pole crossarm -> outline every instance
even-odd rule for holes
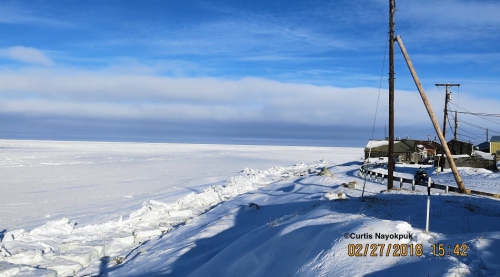
[[[461,177],[458,172],[456,165],[451,154],[446,141],[442,133],[431,106],[430,105],[422,86],[408,54],[406,50],[402,41],[401,37],[398,35],[396,39],[404,57],[419,92],[432,122],[436,132],[441,142],[443,147],[457,184],[462,194],[467,192]]]
[[[446,87],[445,100],[444,112],[443,127],[443,137],[447,138],[446,137],[446,125],[448,114],[448,103],[451,99],[451,92],[449,92],[449,88],[453,86],[460,86],[460,84],[451,84],[448,83],[444,84],[434,84],[437,86],[444,86]],[[455,138],[456,140],[456,135]]]

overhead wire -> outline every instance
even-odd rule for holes
[[[487,128],[480,126],[477,125],[463,120],[464,119],[459,119],[458,121],[465,124],[478,128],[485,130],[486,130],[496,133],[500,133],[500,131],[489,128]]]
[[[500,117],[500,114],[495,114],[485,113],[481,113],[465,112],[461,112],[457,111],[458,113],[467,114],[480,116],[495,117]]]
[[[386,60],[387,52],[389,37],[389,33],[387,34],[386,43],[384,49],[384,54],[382,66],[380,79],[379,84],[379,89],[377,98],[377,102],[375,112],[374,120],[372,128],[372,132],[370,140],[370,142],[373,140],[374,133],[376,122],[377,117],[380,98],[383,76],[385,68],[385,64]],[[370,163],[371,153],[372,148],[371,143],[369,143],[369,145],[368,164]],[[363,197],[366,184],[366,177],[365,177],[362,194],[362,199]]]
[[[454,111],[457,113],[466,114],[476,116],[491,123],[498,125],[500,125],[500,121],[494,120],[490,118],[493,117],[500,117],[500,114],[484,113],[478,113],[472,112],[462,107],[456,103],[454,103],[450,101],[449,104],[452,105],[458,109],[460,109],[463,111]],[[467,125],[485,130],[488,130],[488,132],[496,133],[500,133],[499,131],[491,129],[491,128],[481,126],[463,120],[463,119],[459,118],[458,117],[457,122],[463,123]],[[460,128],[460,132],[466,132],[469,134],[474,136],[475,137],[466,136],[473,139],[477,139],[478,137],[482,137],[482,135],[472,134],[474,133],[469,132],[462,128]],[[458,87],[458,95],[460,91],[460,87]],[[458,133],[458,130],[457,135],[458,136],[463,135]],[[451,122],[450,125],[450,129],[452,128]],[[458,101],[459,103],[459,98],[460,94],[458,97]],[[438,88],[441,93],[442,94],[441,90]],[[480,142],[483,139],[479,139]],[[449,116],[448,118],[448,123],[449,121]]]
[[[475,115],[485,120],[495,124],[500,125],[500,122],[485,118],[487,115],[486,114],[476,113],[471,112],[468,110],[456,104],[452,103],[449,104],[453,105],[473,115]]]

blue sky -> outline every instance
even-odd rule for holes
[[[363,146],[370,137],[376,111],[375,138],[382,138],[387,120],[387,61],[388,1],[185,1],[1,1],[0,6],[0,27],[3,38],[0,42],[0,138],[21,138],[131,140],[203,142],[249,142]],[[500,3],[495,1],[429,0],[418,1],[398,0],[395,33],[401,35],[441,125],[445,89],[434,87],[435,83],[461,83],[460,89],[453,88],[452,110],[498,114],[500,105]],[[396,136],[426,139],[435,135],[432,126],[400,52],[396,44]],[[492,135],[500,135],[500,118],[459,114],[461,139],[479,143],[486,139],[485,128]]]

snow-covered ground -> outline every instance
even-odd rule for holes
[[[339,148],[122,143],[22,141],[0,141],[0,171],[2,191],[0,198],[0,276],[500,276],[500,199],[431,191],[430,233],[425,233],[427,194],[424,188],[384,191],[386,184],[364,180],[359,174],[363,148]],[[500,174],[488,171],[460,168],[466,187],[499,193]],[[448,171],[432,177],[442,178],[441,183],[453,178]],[[411,174],[415,168],[398,165],[401,174]],[[323,166],[329,168],[333,176],[317,176]],[[360,197],[365,183],[364,198]]]

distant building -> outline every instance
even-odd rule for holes
[[[477,145],[476,144],[476,149],[478,150],[486,153],[490,153],[490,142],[486,141],[481,143]]]
[[[432,160],[441,146],[439,143],[433,141],[417,140],[403,139],[394,141],[394,155],[396,162],[411,163],[426,163],[430,160]],[[388,148],[389,140],[370,140],[365,148],[365,160],[369,157],[373,158],[384,157],[388,157]]]
[[[365,148],[365,159],[371,158],[388,157],[389,150],[388,152],[389,140],[369,140],[367,145]],[[412,147],[405,143],[399,140],[394,140],[394,156],[398,161],[409,159],[411,154]]]
[[[496,154],[497,158],[500,158],[500,136],[492,136],[490,140],[490,153],[495,154]]]
[[[474,150],[475,149],[473,144],[469,142],[465,142],[457,140],[451,140],[447,142],[447,144],[451,154],[454,155],[468,155],[470,156]],[[442,149],[438,149],[438,154],[442,154]]]
[[[476,146],[469,142],[465,142],[457,140],[451,140],[447,142],[451,154],[457,167],[462,167],[483,168],[495,171],[499,171],[496,164],[496,157],[494,154],[490,154],[490,143],[486,142],[480,144]],[[438,165],[443,168],[451,168],[447,159],[443,159],[441,154],[442,150],[441,148],[438,152],[437,158],[435,160],[435,165]]]
[[[432,163],[443,168],[450,168],[448,161],[441,154],[442,148],[440,144],[434,141],[402,139],[394,141],[394,155],[396,162],[407,163]],[[447,144],[449,148],[456,165],[460,167],[485,168],[491,170],[498,171],[496,160],[499,155],[481,152],[474,150],[474,145],[470,143],[456,140],[450,140]],[[387,163],[389,140],[370,140],[365,148],[365,160],[369,157],[376,159],[379,158]],[[490,142],[491,149],[500,152],[500,136],[493,136]]]
[[[466,167],[479,168],[483,168],[494,171],[498,171],[496,159],[496,155],[489,153],[485,153],[481,151],[473,151],[471,156],[467,155],[453,155],[454,161],[457,167]],[[450,168],[449,162],[446,158],[444,168]]]

